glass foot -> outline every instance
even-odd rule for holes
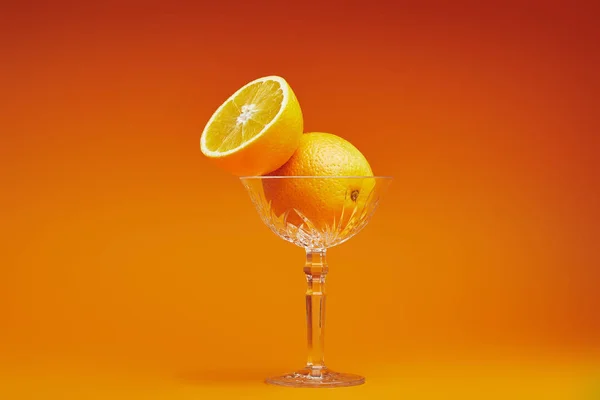
[[[327,369],[324,369],[317,372],[310,369],[304,369],[299,371],[284,375],[268,378],[264,381],[268,384],[291,387],[303,387],[320,388],[343,387],[360,385],[365,383],[365,378],[359,375],[335,372]]]

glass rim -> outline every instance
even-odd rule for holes
[[[252,175],[248,176],[240,176],[239,178],[240,180],[253,179],[393,179],[393,176],[386,175],[358,176],[351,176],[353,175],[345,176],[331,176],[323,175],[325,176],[305,175],[287,176],[269,175],[265,176],[259,175]]]

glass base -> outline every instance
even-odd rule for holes
[[[343,387],[360,385],[365,383],[365,378],[359,375],[335,372],[328,369],[320,370],[317,375],[316,371],[307,368],[302,370],[288,374],[269,378],[264,381],[268,384],[291,387],[322,388]]]

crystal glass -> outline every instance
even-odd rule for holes
[[[304,268],[307,283],[306,300],[306,311],[308,354],[306,366],[300,370],[279,376],[267,378],[266,382],[270,384],[294,387],[335,387],[359,385],[365,382],[365,377],[353,374],[335,372],[326,367],[324,360],[324,341],[327,262],[326,257],[327,249],[345,242],[355,235],[365,227],[374,213],[382,196],[391,182],[392,178],[379,176],[372,177],[284,176],[257,176],[240,178],[263,222],[276,234],[283,239],[305,249],[306,257]]]

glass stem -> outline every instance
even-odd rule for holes
[[[306,249],[306,263],[304,269],[307,281],[306,302],[306,310],[307,332],[308,351],[307,368],[312,376],[316,378],[322,377],[325,368],[324,359],[324,341],[326,286],[326,276],[328,272],[328,266],[326,260],[326,249],[318,250]]]

